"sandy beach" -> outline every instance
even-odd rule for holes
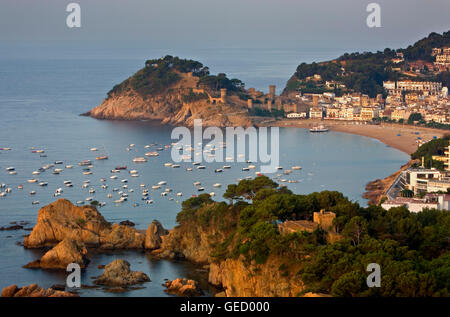
[[[419,137],[423,140],[426,141],[433,139],[433,137],[441,137],[447,132],[443,130],[397,124],[386,123],[382,123],[379,125],[365,124],[360,122],[355,122],[331,120],[282,120],[276,122],[275,126],[285,127],[310,128],[322,124],[334,131],[355,134],[375,138],[387,145],[402,151],[407,154],[412,154],[417,150],[418,146],[417,142]],[[273,125],[273,121],[271,123],[267,125]]]

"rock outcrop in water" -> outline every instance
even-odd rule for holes
[[[89,261],[86,257],[87,253],[87,250],[83,242],[78,241],[69,239],[64,239],[53,248],[45,254],[40,260],[34,261],[26,265],[25,264],[25,268],[32,268],[55,269],[61,269],[65,270],[69,264],[74,263],[79,264],[81,268],[85,268]]]
[[[162,224],[158,221],[157,220],[153,220],[153,221],[149,226],[146,232],[145,238],[145,242],[144,244],[145,248],[151,250],[160,248],[162,241],[162,236],[168,235],[169,231],[163,228]]]
[[[174,294],[180,296],[184,296],[188,297],[199,296],[203,295],[203,291],[201,290],[196,281],[184,278],[178,278],[172,281],[167,281],[164,285],[166,288],[166,292],[170,294]]]
[[[128,226],[115,224],[111,225],[93,206],[84,206],[80,207],[76,206],[66,199],[60,199],[55,202],[44,207],[39,210],[37,222],[29,236],[25,237],[24,242],[24,246],[28,248],[39,248],[47,246],[52,246],[66,239],[80,241],[84,243],[87,247],[93,247],[105,249],[142,249],[144,244],[145,236],[132,227]]]
[[[151,281],[150,279],[144,272],[130,271],[130,263],[124,260],[119,259],[112,262],[105,267],[103,274],[96,279],[94,283],[98,285],[112,286],[116,286],[123,287],[142,283]]]
[[[56,290],[51,288],[45,289],[41,287],[36,284],[33,284],[20,288],[15,285],[13,285],[6,287],[2,290],[1,297],[80,297],[76,294],[64,291]]]

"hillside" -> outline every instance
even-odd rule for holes
[[[373,98],[378,94],[384,94],[383,81],[404,79],[413,80],[441,81],[445,87],[450,85],[450,75],[449,71],[435,72],[426,69],[419,74],[407,74],[412,67],[409,63],[418,61],[425,62],[433,62],[435,58],[431,55],[432,49],[450,46],[450,31],[441,34],[432,33],[426,38],[422,39],[405,49],[394,50],[387,48],[383,51],[345,54],[334,60],[311,64],[303,63],[298,66],[295,72],[288,82],[284,90],[285,95],[291,92],[300,90],[304,93],[313,93],[334,92],[338,96],[345,92],[360,92]],[[338,83],[337,87],[328,87],[324,84],[328,81]]]
[[[386,211],[379,206],[361,207],[338,192],[328,191],[306,195],[296,195],[263,176],[250,180],[243,180],[237,184],[229,185],[224,196],[229,202],[215,202],[206,193],[182,202],[182,210],[177,216],[178,226],[162,237],[161,248],[152,252],[162,257],[182,258],[209,266],[209,282],[223,288],[228,296],[302,296],[306,294],[330,294],[334,296],[383,296],[387,297],[406,296],[448,296],[450,287],[449,234],[450,211],[426,210],[420,213],[411,213],[403,206]],[[366,282],[366,266],[370,263],[379,263],[382,269],[382,283],[380,288],[368,288]],[[324,221],[319,225],[313,219],[313,212],[325,210],[324,214],[334,213],[335,217],[331,224]],[[318,218],[323,216],[321,211]]]
[[[205,125],[224,126],[232,126],[236,125],[245,126],[251,125],[246,104],[248,98],[243,83],[237,79],[228,79],[226,75],[222,73],[215,75],[211,75],[208,68],[199,62],[170,56],[159,59],[147,60],[144,67],[133,75],[111,89],[102,103],[84,115],[100,119],[138,120],[157,120],[165,124],[183,124],[192,127],[194,119],[203,119]],[[226,97],[221,96],[221,89],[226,89]]]

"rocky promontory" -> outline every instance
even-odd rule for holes
[[[228,79],[225,74],[211,75],[207,67],[196,61],[180,59],[176,57],[167,56],[163,58],[146,61],[145,66],[135,74],[113,88],[108,94],[107,98],[98,106],[84,114],[98,119],[121,120],[156,120],[164,124],[193,126],[194,119],[202,119],[204,125],[224,127],[229,126],[252,126],[247,107],[247,95],[242,82],[236,79]]]

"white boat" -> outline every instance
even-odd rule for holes
[[[154,157],[159,156],[159,153],[155,151],[151,151],[153,152],[149,152],[145,153],[145,156],[150,157]]]
[[[200,187],[196,190],[200,191],[204,191],[206,189],[204,187]]]
[[[218,188],[222,186],[220,183],[215,183],[213,186],[213,187]]]
[[[95,193],[95,189],[93,188],[92,187],[89,191],[90,195],[91,194]]]
[[[254,165],[249,165],[248,168],[250,169],[254,169],[257,167]]]
[[[18,173],[15,171],[11,171],[10,170],[9,175],[15,175]]]
[[[68,169],[72,169],[73,167],[73,165],[66,165],[65,168]]]
[[[87,201],[92,201],[93,199],[93,197],[88,197],[84,200]]]
[[[186,171],[192,171],[194,169],[190,168],[186,168]]]
[[[173,163],[172,168],[178,168],[181,166],[178,164],[174,164]]]
[[[92,164],[90,160],[84,160],[80,162],[77,164],[80,166],[88,166]]]
[[[80,201],[82,200],[78,201],[77,200],[77,205],[84,205],[84,201]]]
[[[33,200],[32,205],[37,205],[41,203],[38,201],[34,201]]]
[[[143,163],[147,162],[147,159],[144,157],[137,157],[133,159],[133,162],[136,163]]]
[[[248,171],[251,170],[247,167],[244,167],[243,166],[242,171]]]
[[[321,125],[313,127],[314,128],[309,129],[309,131],[314,133],[327,132],[330,130],[327,128],[322,124]]]
[[[174,164],[169,162],[168,162],[163,164],[165,165],[163,166],[170,167]]]
[[[126,179],[122,179],[121,181],[122,183],[126,183],[129,181]]]
[[[232,167],[229,165],[225,165],[224,164],[223,169],[229,169]]]
[[[30,191],[29,195],[30,194],[31,195],[35,195],[37,193],[34,191]]]
[[[131,177],[139,177],[139,174],[132,174]]]
[[[138,171],[136,170],[130,170],[129,173],[132,174],[138,174]]]
[[[6,197],[7,193],[5,192],[0,192],[0,197]]]
[[[14,171],[15,169],[15,167],[7,167],[6,170],[6,171],[10,172],[8,171]]]
[[[158,185],[165,185],[168,183],[165,181],[162,181],[158,182]]]
[[[33,171],[32,174],[34,175],[38,175],[41,173],[38,171]]]
[[[48,182],[41,182],[40,181],[39,186],[44,187],[44,186],[48,186]]]
[[[199,186],[201,183],[197,181],[192,184],[195,186]]]
[[[177,195],[179,197],[181,197],[183,194],[180,192],[178,192]]]
[[[198,168],[196,169],[206,169],[206,166],[200,165],[196,167]]]
[[[215,194],[216,193],[212,192],[208,194],[212,197],[216,196],[215,195]]]
[[[85,175],[90,175],[93,173],[90,171],[86,171],[82,173]]]
[[[300,170],[303,168],[300,166],[292,166],[291,169],[294,170]]]
[[[111,178],[109,179],[116,179],[119,177],[115,175],[113,175],[109,177]]]
[[[154,185],[153,184],[152,189],[158,189],[161,187],[158,185]]]
[[[92,148],[91,147],[90,151],[98,151],[98,148],[94,148],[96,147]]]

